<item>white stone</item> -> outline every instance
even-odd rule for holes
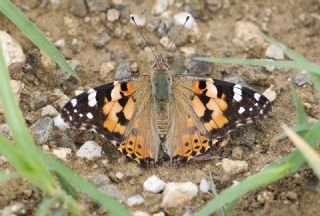
[[[210,188],[210,183],[205,179],[201,179],[199,187],[199,190],[203,193],[208,193]]]
[[[111,22],[114,22],[118,20],[120,16],[120,12],[116,9],[112,9],[114,8],[110,9],[107,11],[107,20]]]
[[[5,63],[9,70],[19,71],[23,66],[25,64],[26,58],[23,52],[22,48],[9,34],[4,31],[0,31],[0,40],[1,46],[3,50]]]
[[[57,40],[54,44],[56,47],[61,48],[65,46],[66,44],[64,39],[61,39]]]
[[[53,118],[54,124],[54,126],[58,127],[61,131],[64,131],[69,128],[69,126],[62,118],[60,114],[57,115],[57,116]]]
[[[124,174],[120,172],[118,172],[114,175],[120,180],[122,180],[124,176]]]
[[[58,158],[64,160],[66,160],[68,155],[72,154],[71,153],[71,149],[67,148],[59,147],[61,148],[54,149],[52,150],[52,154],[53,154]]]
[[[102,152],[102,147],[97,144],[96,142],[92,141],[88,141],[84,143],[77,152],[76,155],[76,156],[84,158],[89,159],[89,160],[94,158],[95,157],[100,157]]]
[[[163,212],[160,212],[152,214],[152,216],[165,216],[165,213]]]
[[[161,206],[165,208],[168,207],[176,207],[181,206],[192,199],[192,198],[196,196],[198,192],[198,186],[191,182],[175,183],[177,182],[171,182],[169,183],[168,183],[163,193],[163,197],[162,201]]]
[[[186,19],[187,15],[188,16],[190,17],[186,24],[185,25],[185,26],[187,29],[196,28],[197,26],[196,22],[195,21],[195,20],[190,13],[184,12],[180,12],[182,13],[175,14],[174,17],[174,23],[177,25],[183,25],[185,23]]]
[[[15,93],[16,99],[19,105],[20,100],[20,96],[21,92],[24,87],[24,84],[21,82],[17,80],[10,80],[10,82],[14,95]],[[3,113],[3,108],[0,102],[0,113]]]
[[[151,13],[151,14],[155,15],[159,15],[167,10],[167,9],[169,5],[169,4],[168,0],[156,0],[155,3],[152,8]]]
[[[168,49],[171,44],[169,37],[165,36],[163,37],[159,40],[159,42],[164,48]]]
[[[271,86],[263,92],[263,94],[270,102],[274,101],[277,97],[277,93],[273,90],[273,86]]]
[[[224,158],[222,161],[222,167],[224,171],[228,174],[232,174],[233,175],[237,174],[242,173],[248,170],[248,163],[245,161],[235,160],[231,160],[227,158]]]
[[[47,117],[52,117],[52,118],[58,115],[59,115],[59,114],[55,107],[51,105],[46,105],[48,106],[43,107],[41,112],[41,116],[44,117],[49,116]]]
[[[184,53],[185,56],[189,56],[196,53],[196,49],[193,47],[180,47],[180,51]]]
[[[167,184],[158,177],[154,175],[150,177],[145,181],[143,186],[145,191],[154,192],[152,193],[157,193],[162,192],[166,185]]]
[[[277,46],[272,44],[268,46],[265,54],[266,56],[267,57],[273,59],[282,60],[284,59],[284,55],[283,51]]]
[[[141,195],[137,194],[139,195],[135,195],[133,196],[128,198],[126,204],[127,202],[127,205],[131,207],[140,205],[144,203],[144,199]]]
[[[147,213],[142,211],[135,211],[134,213],[133,211],[133,216],[151,216]]]
[[[146,23],[146,19],[144,18],[142,18],[135,14],[131,14],[130,16],[133,16],[137,25],[140,27],[143,27]],[[131,19],[130,17],[130,23],[134,24],[134,23]]]

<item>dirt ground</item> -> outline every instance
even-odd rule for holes
[[[234,181],[239,181],[247,176],[257,172],[267,164],[292,152],[293,147],[289,141],[272,142],[272,138],[281,131],[280,124],[285,123],[293,127],[295,120],[295,111],[290,92],[290,83],[300,71],[284,69],[276,69],[270,72],[261,67],[254,67],[216,64],[210,72],[212,79],[242,79],[250,86],[261,92],[272,86],[278,97],[273,101],[273,111],[270,117],[261,122],[238,128],[225,139],[225,145],[214,146],[209,152],[213,159],[204,161],[193,161],[185,165],[179,165],[163,162],[154,167],[142,168],[135,163],[126,159],[107,141],[92,133],[72,130],[66,132],[73,142],[72,148],[73,152],[65,163],[84,178],[103,174],[110,177],[112,183],[128,197],[139,193],[146,201],[137,207],[127,207],[133,211],[143,211],[150,214],[160,212],[173,215],[191,215],[202,207],[212,198],[211,194],[200,193],[183,207],[170,211],[160,208],[162,194],[153,194],[143,191],[143,183],[150,175],[156,175],[166,182],[192,182],[198,185],[202,178],[208,179],[211,170],[219,192],[232,185]],[[41,53],[14,25],[2,15],[0,19],[0,29],[6,31],[19,42],[31,62],[32,56],[37,62],[30,71],[12,74],[12,78],[20,80],[25,85],[20,104],[29,126],[41,117],[41,109],[36,109],[30,104],[33,92],[48,92],[49,96],[48,104],[52,104],[60,111],[54,91],[60,88],[63,93],[70,97],[74,95],[75,90],[98,86],[113,80],[115,73],[111,72],[104,78],[99,74],[101,63],[112,61],[118,64],[121,60],[130,65],[135,62],[139,65],[139,71],[132,74],[147,73],[151,66],[146,60],[141,38],[134,25],[123,21],[107,22],[105,12],[89,12],[83,17],[77,17],[69,11],[69,1],[62,1],[58,6],[41,4],[36,0],[28,2],[14,1],[37,26],[54,42],[60,39],[65,39],[66,45],[59,49],[68,60],[75,59],[81,63],[76,69],[82,81],[78,82],[71,78],[65,79],[62,83],[57,81],[58,73],[56,68],[49,70],[43,66],[39,60]],[[244,1],[236,0],[225,0],[223,6],[213,11],[199,7],[201,1],[177,1],[166,10],[173,15],[184,10],[184,5],[189,5],[197,17],[196,21],[199,31],[199,39],[195,41],[186,40],[176,51],[169,54],[178,59],[184,59],[180,47],[193,47],[197,54],[218,57],[265,58],[265,50],[245,50],[234,44],[236,22],[241,21],[252,22],[269,35],[301,54],[312,62],[319,63],[320,47],[319,29],[320,25],[320,2],[316,0],[305,1],[301,0],[278,1],[274,0],[265,1],[253,0]],[[231,215],[319,215],[320,198],[317,189],[317,181],[310,170],[306,168],[298,173],[250,193],[242,198]],[[26,211],[25,215],[32,215],[35,206],[39,201],[39,195],[25,180],[14,180],[0,186],[0,209],[17,202],[23,203]],[[320,114],[320,96],[310,84],[295,87],[307,109],[308,116],[315,118]],[[75,156],[74,152],[87,140],[94,140],[104,146],[104,155],[92,161],[86,161]],[[147,24],[156,19],[150,12],[154,1],[133,0],[135,1],[123,1],[128,13],[133,13],[145,18]],[[245,173],[236,175],[227,175],[220,166],[223,158],[246,160],[249,168]],[[83,215],[104,215],[103,211],[91,202],[84,202]],[[107,44],[98,49],[93,43],[106,28],[112,38]],[[141,28],[147,37],[151,40],[158,52],[166,50],[159,44],[159,37],[145,28]],[[54,138],[45,144],[52,150],[60,145]],[[123,172],[124,178],[118,181],[113,176],[118,172]],[[0,170],[9,168],[9,164],[4,162],[0,164]],[[62,132],[55,128],[53,132],[61,136]],[[240,150],[241,154],[237,156],[235,152]]]

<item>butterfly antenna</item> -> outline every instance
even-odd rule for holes
[[[137,29],[141,36],[144,40],[147,45],[151,50],[153,54],[154,55],[157,62],[158,62],[158,58],[153,49],[151,45],[145,37],[142,32],[140,28],[137,24],[135,20],[134,16],[131,15],[130,17],[134,24],[136,25]]]
[[[179,37],[186,24],[190,17],[191,16],[187,16],[185,21],[183,25],[180,30],[176,36],[174,40],[171,44],[169,48],[167,50],[165,57],[167,57],[168,51],[172,48],[176,41]]]

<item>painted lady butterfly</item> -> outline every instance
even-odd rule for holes
[[[158,57],[150,75],[109,83],[89,90],[71,99],[64,107],[61,112],[62,119],[73,127],[92,130],[105,137],[112,143],[125,155],[135,160],[139,163],[149,161],[157,161],[160,148],[173,160],[182,160],[187,161],[206,152],[220,138],[238,126],[264,118],[271,110],[271,104],[267,98],[255,91],[237,84],[213,79],[170,74],[166,58]]]

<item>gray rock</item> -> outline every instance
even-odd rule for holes
[[[217,13],[222,7],[223,1],[221,0],[205,0],[206,5],[207,3],[207,8],[213,13]]]
[[[35,122],[30,128],[37,144],[43,144],[48,141],[52,133],[53,129],[53,123],[54,125],[53,119],[52,119],[48,117],[44,117],[46,118],[42,118]]]
[[[56,142],[58,147],[62,147],[67,148],[74,149],[74,141],[65,133],[63,133],[63,135],[57,139],[56,138]]]
[[[166,11],[169,5],[169,4],[168,0],[156,0],[154,5],[153,6],[151,10],[151,14],[156,15],[160,15],[162,13]]]
[[[185,23],[187,15],[188,16],[190,17],[188,21],[185,25],[186,28],[189,29],[193,28],[193,27],[197,26],[196,22],[192,15],[189,13],[185,12],[181,12],[179,13],[174,15],[174,24],[177,25],[183,25]]]
[[[70,12],[76,16],[81,17],[82,17],[86,16],[88,11],[87,12],[87,7],[85,1],[86,0],[70,0],[69,7]]]
[[[265,54],[266,56],[267,57],[273,59],[282,60],[284,59],[284,55],[283,51],[277,46],[272,44],[268,46]]]
[[[31,104],[32,108],[37,110],[38,109],[44,106],[48,103],[49,99],[49,96],[47,92],[34,92],[32,95],[31,100]]]
[[[77,152],[76,155],[76,156],[88,159],[92,159],[96,157],[100,157],[102,152],[102,147],[97,144],[96,142],[92,141],[88,141],[84,143]]]
[[[132,76],[132,72],[130,66],[123,61],[120,61],[116,69],[115,78],[117,79],[121,79],[128,78]]]
[[[241,147],[237,146],[236,147],[232,149],[232,159],[237,160],[241,160],[243,157],[243,151]]]
[[[52,118],[58,115],[59,113],[54,106],[50,105],[48,105],[42,108],[41,116],[44,117],[50,117]]]
[[[302,72],[298,74],[293,78],[293,83],[297,84],[298,86],[302,86],[306,84],[311,84],[311,82],[308,77],[306,72]]]
[[[61,39],[57,40],[54,44],[56,47],[61,48],[65,47],[66,44],[64,39]]]
[[[140,205],[144,203],[144,199],[141,195],[137,194],[138,195],[135,195],[131,197],[128,198],[126,202],[128,206],[130,206],[131,207]]]
[[[103,31],[99,36],[97,40],[94,42],[94,46],[97,48],[101,48],[105,46],[107,43],[111,41],[111,37],[109,35],[107,31]]]
[[[109,1],[103,0],[86,0],[88,7],[90,12],[105,12],[109,7],[110,9],[110,5]]]
[[[95,186],[99,187],[99,188],[104,186],[110,184],[110,178],[107,176],[103,174],[99,173],[98,174],[91,176],[89,176],[89,181],[93,183]]]
[[[146,23],[146,19],[144,17],[140,17],[137,15],[135,14],[130,15],[133,16],[136,23],[139,27],[143,27]],[[130,18],[130,22],[134,24],[134,23]]]
[[[205,179],[201,179],[199,187],[199,190],[203,193],[208,193],[210,189],[210,183]]]

